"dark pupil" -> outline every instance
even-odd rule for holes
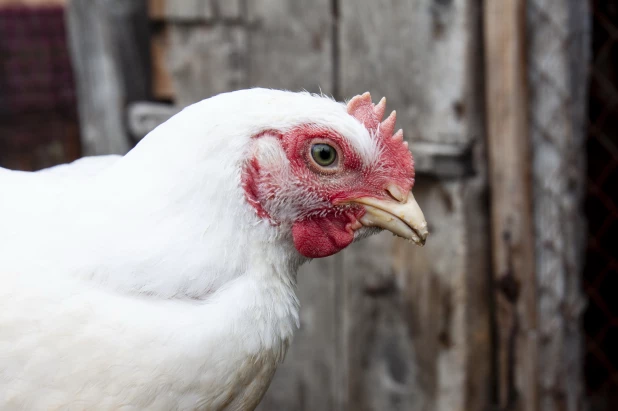
[[[321,165],[327,166],[333,163],[336,157],[336,153],[334,149],[328,145],[324,144],[316,144],[313,148],[313,156],[316,162]]]
[[[325,147],[320,147],[319,155],[321,160],[327,161],[331,157],[331,153],[329,148]]]

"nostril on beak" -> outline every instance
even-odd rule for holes
[[[402,190],[397,186],[396,185],[391,183],[386,187],[386,191],[391,197],[397,201],[401,202],[405,202],[408,196],[406,192],[404,196],[404,194]]]

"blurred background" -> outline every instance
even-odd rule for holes
[[[301,329],[259,410],[271,410],[479,410],[618,410],[618,2],[611,0],[0,0],[0,167],[32,171],[75,160],[82,156],[127,152],[151,130],[185,106],[221,92],[256,86],[322,92],[343,101],[368,90],[376,101],[385,95],[414,153],[417,170],[416,197],[426,213],[432,235],[422,250],[388,236],[377,236],[338,255],[308,264],[298,275],[302,308]]]

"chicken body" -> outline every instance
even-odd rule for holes
[[[219,295],[219,301],[211,300],[208,304],[192,301],[158,301],[146,298],[132,298],[95,289],[89,289],[62,281],[51,284],[37,284],[16,278],[0,290],[3,307],[19,307],[19,312],[3,309],[0,315],[2,364],[0,394],[2,410],[251,410],[258,404],[286,350],[291,336],[296,306],[292,289],[283,287],[274,281],[270,284],[244,279],[236,282]],[[247,298],[258,293],[281,293],[281,309],[290,310],[290,314],[275,319],[267,304],[260,304]],[[264,318],[270,318],[271,323],[261,326]]]
[[[335,144],[340,138],[341,167],[348,167],[350,157],[358,156],[362,163],[349,170],[378,170],[374,180],[391,178],[399,183],[402,208],[413,202],[406,196],[412,185],[408,171],[389,171],[388,167],[377,166],[384,151],[371,128],[341,104],[322,97],[271,90],[256,89],[220,95],[190,106],[148,135],[139,145],[125,156],[86,160],[40,173],[23,173],[0,169],[0,408],[15,410],[114,410],[253,410],[259,403],[297,328],[299,306],[295,291],[297,269],[307,258],[325,256],[380,227],[391,228],[366,217],[373,206],[348,203],[362,195],[351,185],[348,198],[342,194],[343,183],[326,180],[329,171],[305,174],[295,154],[304,155],[305,146],[288,150],[289,145],[302,138],[314,142],[313,132],[332,133]],[[360,179],[346,171],[345,177],[351,182]],[[424,240],[423,228],[411,230]],[[385,183],[380,180],[379,202]],[[315,187],[326,187],[324,195]]]

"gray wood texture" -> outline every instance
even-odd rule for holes
[[[123,103],[125,107],[132,102],[147,100],[151,97],[150,43],[149,39],[150,29],[145,0],[106,0],[104,4],[109,26],[109,43],[113,50],[117,62],[123,89]]]
[[[439,410],[450,411],[483,409],[488,403],[491,353],[487,295],[489,266],[486,207],[484,201],[486,183],[482,151],[482,96],[476,91],[480,81],[480,9],[475,1],[395,1],[363,2],[340,0],[338,85],[344,98],[369,89],[375,99],[386,96],[388,109],[397,109],[399,125],[414,149],[416,142],[426,143],[433,148],[445,145],[448,151],[458,147],[474,147],[471,153],[474,168],[470,175],[449,182],[419,177],[414,191],[429,223],[430,236],[425,247],[420,249],[385,234],[355,245],[343,253],[343,269],[346,293],[343,305],[347,353],[345,393],[345,410]]]
[[[269,87],[299,91],[303,89],[313,92],[323,92],[330,95],[334,94],[333,77],[333,18],[330,0],[253,0],[248,2],[248,16],[251,30],[249,38],[249,80],[251,86]]]
[[[106,2],[102,0],[72,0],[67,7],[67,18],[70,50],[76,79],[83,155],[112,154],[124,154],[131,146],[124,122],[124,100],[126,95],[118,53],[118,45],[114,44],[115,36]]]
[[[471,58],[478,53],[478,49],[471,49],[471,38],[476,30],[474,14],[479,2],[472,0],[435,1],[423,0],[386,0],[361,2],[350,0],[340,0],[340,69],[338,75],[343,95],[350,94],[347,90],[365,86],[378,98],[380,93],[386,96],[391,107],[397,108],[401,126],[410,140],[425,140],[435,142],[467,142],[480,136],[462,132],[468,116],[477,114],[467,101],[473,92],[473,73],[470,69]]]
[[[415,169],[417,174],[434,176],[443,179],[471,176],[475,173],[473,146],[473,141],[466,144],[448,143],[438,143],[417,141],[411,143],[410,148],[414,155]]]
[[[151,86],[149,40],[149,24],[146,8],[146,3],[142,0],[75,0],[67,4],[67,19],[70,51],[76,79],[83,155],[124,154],[133,144],[127,132],[126,108],[131,102],[147,100],[151,95]]]
[[[246,88],[248,84],[246,63],[247,55],[247,31],[245,27],[219,24],[210,26],[202,25],[196,26],[172,24],[170,28],[169,46],[166,58],[172,81],[176,104],[182,107],[223,92]]]

